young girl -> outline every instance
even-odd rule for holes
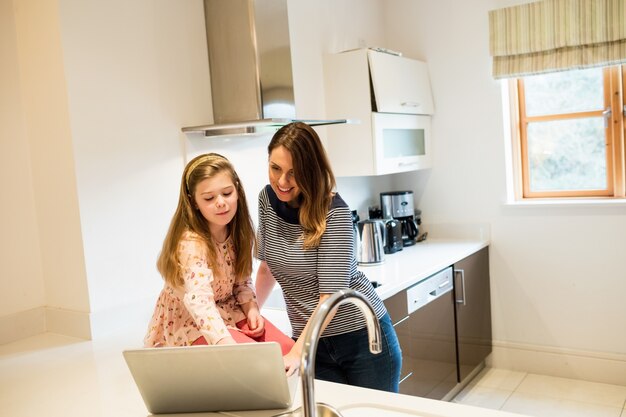
[[[178,206],[172,220],[157,263],[158,269],[165,281],[163,289],[159,295],[144,343],[148,347],[243,343],[255,341],[278,341],[285,355],[295,343],[261,316],[250,276],[252,268],[252,252],[255,240],[254,231],[242,185],[231,163],[221,155],[211,153],[196,157],[187,164],[182,176]]]

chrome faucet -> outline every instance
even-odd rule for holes
[[[304,417],[316,417],[319,409],[320,415],[341,417],[340,413],[332,407],[322,403],[316,404],[314,396],[314,373],[316,351],[323,324],[329,315],[337,309],[340,305],[351,302],[360,308],[366,319],[370,349],[373,354],[379,354],[382,350],[380,325],[373,308],[367,299],[360,293],[354,290],[346,289],[333,294],[321,304],[317,312],[310,319],[308,328],[303,337],[304,342],[300,370],[300,374],[302,383],[303,399],[302,409]]]

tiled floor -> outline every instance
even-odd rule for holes
[[[48,333],[0,346],[0,416],[15,417],[89,417],[106,416],[127,417],[146,416],[146,410],[121,355],[122,349],[139,347],[144,328],[136,328],[102,341],[85,341]],[[456,397],[454,401],[466,404],[509,411],[539,417],[626,417],[626,387],[572,380],[498,369],[487,369],[469,386]]]
[[[473,382],[455,397],[454,402],[501,410],[539,417],[626,417],[626,386],[620,386],[519,372],[491,368],[487,368],[480,373]]]

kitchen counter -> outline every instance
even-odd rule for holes
[[[363,417],[375,416],[382,417],[480,417],[519,417],[521,415],[507,412],[411,396],[391,393],[316,380],[315,385],[315,396],[316,402],[324,402],[336,408],[346,417],[358,416]],[[282,413],[278,410],[268,410],[264,411],[249,411],[229,412],[224,414],[237,417],[270,417]],[[294,397],[294,408],[299,407],[302,402],[301,386],[299,385]],[[221,415],[208,413],[206,414],[199,414],[196,416],[208,416]]]
[[[375,289],[380,298],[385,300],[402,291],[416,283],[472,254],[489,245],[488,240],[476,239],[460,239],[448,238],[430,239],[405,248],[397,253],[386,255],[384,263],[377,265],[367,266],[359,265],[358,269],[364,273],[369,280],[381,285]],[[286,334],[291,335],[291,329],[289,321],[286,315],[285,306],[280,286],[276,285],[262,312],[270,321]]]
[[[384,263],[370,266],[359,265],[359,270],[363,272],[371,282],[376,282],[380,285],[376,290],[378,294],[383,300],[388,298],[439,271],[453,264],[487,246],[489,242],[484,240],[433,239],[429,239],[408,247],[404,247],[402,251],[386,255]]]

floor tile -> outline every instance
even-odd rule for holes
[[[601,405],[618,408],[623,408],[626,397],[626,387],[614,385],[555,377],[533,374],[528,374],[515,391],[519,393],[538,394],[560,399],[571,400],[579,402]]]
[[[452,402],[498,410],[502,407],[507,399],[512,393],[512,391],[493,388],[477,385],[469,385],[458,394],[455,397]]]
[[[515,371],[503,369],[489,368],[485,368],[476,377],[472,383],[482,387],[492,388],[504,390],[513,391],[518,387],[527,374],[524,372]]]
[[[132,380],[124,362],[121,352],[126,345],[135,343],[134,339],[125,339],[119,340],[112,338],[102,342],[92,342],[51,334],[45,334],[14,343],[0,346],[0,416],[23,417],[48,416],[85,416],[85,410],[92,410],[93,415],[108,415],[122,417],[143,416],[147,414],[137,389]]]
[[[535,417],[619,417],[622,412],[622,408],[587,403],[565,399],[556,398],[545,395],[515,392],[506,401],[500,410],[523,414]]]
[[[29,352],[44,352],[48,350],[76,343],[84,342],[84,340],[67,336],[50,333],[44,333],[33,336],[10,343],[0,345],[0,358],[5,358],[17,355],[23,355]]]

